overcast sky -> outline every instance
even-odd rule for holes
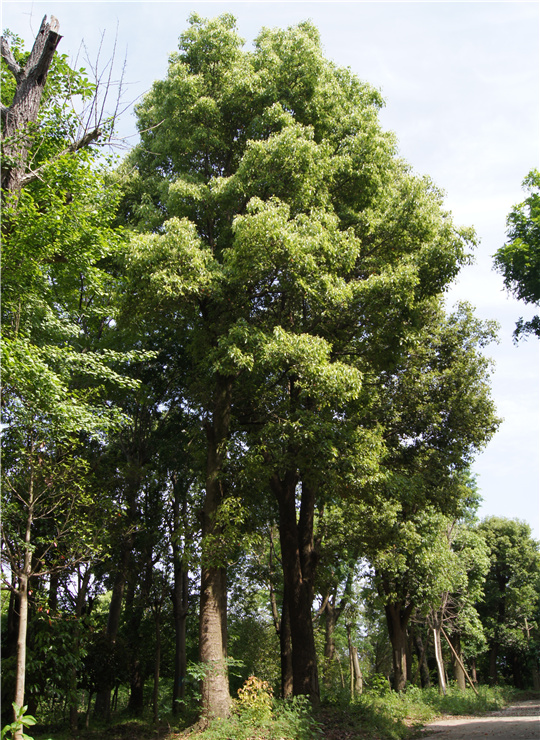
[[[384,127],[397,133],[401,154],[419,174],[428,174],[446,193],[446,203],[458,225],[473,225],[480,240],[475,266],[466,268],[448,298],[449,308],[458,300],[469,300],[481,318],[500,322],[500,344],[490,346],[486,352],[496,361],[492,393],[504,422],[486,450],[478,456],[474,469],[483,499],[480,516],[497,515],[526,520],[539,538],[539,341],[533,338],[514,346],[511,334],[518,317],[531,317],[534,311],[506,295],[499,275],[492,270],[492,255],[505,241],[505,219],[511,207],[525,198],[520,184],[530,168],[539,166],[539,9],[538,2],[251,2],[77,1],[26,2],[2,0],[2,25],[25,38],[29,49],[44,14],[57,16],[63,37],[58,50],[84,65],[80,49],[84,40],[90,61],[95,62],[103,34],[102,60],[109,58],[116,37],[117,77],[126,58],[124,101],[133,101],[166,74],[169,54],[177,48],[178,40],[192,11],[208,17],[231,11],[248,48],[262,26],[287,26],[309,18],[319,27],[326,55],[338,64],[350,67],[358,76],[381,90],[387,105],[380,115]],[[131,109],[122,114],[121,135],[135,135],[135,120]]]

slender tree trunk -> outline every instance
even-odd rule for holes
[[[119,627],[125,587],[131,555],[131,540],[124,542],[121,554],[120,565],[116,574],[113,587],[109,609],[106,632],[107,636],[107,640],[111,647],[115,645]],[[109,685],[100,687],[96,694],[94,712],[97,717],[101,717],[107,721],[110,719],[111,705],[111,697],[112,685]]]
[[[395,691],[400,692],[404,690],[408,676],[407,655],[407,626],[412,610],[412,605],[404,607],[399,603],[391,603],[385,605],[385,611],[390,640],[392,647],[393,681],[393,687]]]
[[[474,684],[478,684],[477,671],[476,659],[474,656],[471,660],[471,679]]]
[[[28,497],[28,509],[25,532],[24,560],[22,571],[19,575],[19,586],[18,593],[19,615],[17,645],[14,702],[19,709],[24,705],[25,691],[26,659],[26,650],[28,626],[28,586],[31,574],[32,562],[31,536],[34,513],[34,472],[32,468],[30,478]],[[15,733],[16,740],[22,739],[22,729]],[[15,719],[17,714],[16,709],[14,713]]]
[[[352,644],[352,632],[351,625],[347,624],[347,633],[350,661],[351,683],[351,698],[354,699],[355,695],[361,695],[363,691],[363,678],[360,667],[357,648]]]
[[[293,678],[293,695],[307,695],[315,706],[320,701],[317,663],[312,620],[313,588],[313,577],[315,565],[315,554],[313,546],[314,504],[315,499],[314,491],[309,485],[303,484],[298,523],[296,512],[296,492],[297,474],[290,470],[282,481],[275,473],[271,479],[271,486],[278,500],[280,521],[280,536],[285,592],[289,605],[289,613],[291,632]]]
[[[76,622],[73,648],[74,652],[78,657],[80,649],[80,632],[82,612],[91,575],[90,567],[87,568],[78,589],[75,607],[75,612]],[[72,733],[76,733],[78,729],[78,703],[77,680],[77,670],[75,666],[71,670],[70,682],[69,711],[70,728]]]
[[[161,648],[161,602],[156,601],[154,606],[155,640],[156,644],[155,649],[154,677],[153,688],[153,721],[157,724],[159,718],[158,713],[159,686],[160,672]]]
[[[223,487],[221,476],[226,454],[226,443],[229,431],[231,407],[232,379],[220,376],[217,381],[215,404],[212,423],[207,425],[207,453],[206,492],[203,509],[202,539],[203,543],[203,555],[201,568],[200,615],[200,628],[199,637],[200,659],[207,669],[202,682],[202,712],[204,721],[216,717],[227,717],[230,712],[231,700],[229,692],[227,661],[227,584],[225,563],[215,562],[216,555],[212,543],[219,532],[216,517],[223,499]]]
[[[335,606],[329,598],[324,605],[325,625],[324,663],[323,683],[329,689],[331,682],[331,664],[334,659],[336,650],[335,649],[334,633],[337,620],[337,616]]]
[[[416,654],[417,654],[420,678],[422,688],[428,688],[431,686],[431,682],[428,664],[427,665],[426,652],[424,642],[416,626],[414,627],[413,633],[413,637]]]
[[[51,574],[49,581],[48,608],[53,612],[56,612],[58,607],[58,598],[59,578],[59,574]]]
[[[444,696],[446,693],[446,678],[441,646],[441,637],[440,624],[432,628],[436,661],[438,676],[439,690]]]
[[[495,642],[491,644],[489,652],[489,681],[490,685],[496,685],[498,681],[497,661],[498,657],[498,644],[499,643]]]

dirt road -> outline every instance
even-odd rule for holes
[[[513,704],[502,710],[480,718],[476,717],[440,720],[425,727],[422,732],[422,740],[471,740],[477,738],[485,738],[501,740],[540,740],[540,701],[534,700]]]

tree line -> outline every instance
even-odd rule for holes
[[[86,128],[84,110],[95,110],[96,85],[54,50],[60,39],[57,23],[45,20],[29,55],[13,33],[2,40],[3,152],[3,591],[4,706],[61,705],[76,730],[83,691],[89,713],[109,719],[121,687],[129,686],[129,709],[139,714],[148,703],[143,691],[152,678],[154,714],[157,718],[160,679],[170,679],[172,712],[181,712],[196,696],[203,718],[228,716],[232,690],[251,673],[271,682],[284,698],[306,694],[314,705],[350,680],[351,692],[362,690],[363,672],[388,676],[397,692],[411,682],[447,684],[445,661],[452,660],[459,685],[504,677],[523,686],[538,680],[538,548],[525,524],[493,518],[479,524],[473,516],[480,499],[469,468],[500,424],[490,394],[491,363],[482,352],[495,335],[495,324],[478,320],[467,303],[448,311],[443,295],[472,254],[474,231],[455,226],[438,189],[399,157],[394,135],[382,130],[377,116],[384,100],[376,89],[324,57],[317,29],[309,22],[287,29],[263,29],[248,52],[229,14],[210,20],[192,15],[164,79],[156,82],[135,109],[141,140],[120,163],[105,160],[99,149],[114,121],[104,119]]]

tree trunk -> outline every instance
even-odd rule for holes
[[[281,671],[281,691],[283,700],[293,697],[293,677],[292,656],[291,633],[289,610],[289,601],[286,597],[285,589],[282,607],[282,615],[280,623],[280,631],[279,635],[280,639]]]
[[[354,699],[355,695],[361,695],[363,691],[363,679],[360,667],[357,648],[353,644],[351,635],[352,631],[349,623],[347,629],[348,644],[350,661],[351,683],[351,698]]]
[[[20,187],[22,178],[25,173],[28,155],[29,142],[28,127],[37,120],[41,100],[48,73],[55,50],[61,38],[58,33],[59,27],[58,21],[52,16],[48,24],[45,15],[24,69],[18,66],[6,40],[2,38],[2,56],[16,81],[16,89],[14,98],[9,108],[2,107],[2,134],[3,150],[1,176],[1,188],[10,191],[17,191]]]
[[[207,424],[207,453],[206,492],[203,509],[202,538],[203,554],[201,567],[200,616],[199,646],[201,662],[205,665],[206,671],[201,687],[203,720],[208,720],[214,717],[226,717],[230,714],[231,701],[229,690],[227,662],[227,584],[225,564],[216,560],[214,539],[219,533],[216,517],[224,496],[221,477],[226,453],[225,447],[229,431],[231,406],[232,379],[218,376],[212,424]]]
[[[441,635],[440,626],[436,626],[432,629],[434,642],[435,658],[437,667],[439,687],[439,691],[444,695],[446,694],[446,678],[441,646]]]
[[[495,641],[490,647],[489,656],[489,682],[491,686],[497,684],[498,680],[497,662],[498,656],[498,645]]]
[[[153,721],[157,724],[159,718],[158,713],[159,685],[161,652],[161,607],[162,605],[160,601],[156,601],[154,611],[155,633],[155,639],[156,643],[155,650],[154,676],[153,691]]]
[[[34,473],[32,468],[29,485],[28,504],[28,511],[25,532],[24,561],[22,570],[19,575],[18,601],[19,605],[19,617],[17,643],[14,704],[19,709],[24,705],[25,691],[26,659],[26,649],[28,626],[28,586],[31,574],[32,563],[31,535],[34,516]],[[16,740],[22,738],[23,730],[19,729],[14,736]],[[14,718],[17,718],[17,709],[14,709]]]
[[[407,626],[412,610],[412,605],[405,607],[399,603],[391,603],[385,605],[385,611],[390,640],[392,647],[393,681],[393,687],[395,691],[400,692],[404,690],[408,676],[407,655]]]
[[[457,685],[460,690],[465,691],[466,689],[466,677],[463,665],[463,655],[461,645],[460,635],[457,633],[453,633],[450,638],[452,646],[456,654],[452,656],[452,662],[455,680]]]
[[[413,633],[413,637],[415,649],[417,655],[419,668],[420,678],[422,688],[429,688],[431,685],[431,681],[426,656],[426,652],[424,642],[416,626],[414,627]]]
[[[112,646],[115,644],[119,628],[122,605],[129,564],[131,556],[131,538],[124,543],[121,555],[120,567],[119,567],[115,577],[109,609],[106,632],[108,643]],[[94,710],[95,715],[109,722],[111,709],[110,705],[112,685],[100,687],[96,694]]]
[[[283,572],[285,588],[284,593],[288,601],[291,633],[293,679],[293,695],[307,695],[316,707],[320,701],[317,664],[312,617],[313,591],[313,577],[315,565],[315,555],[313,545],[314,505],[315,497],[313,488],[303,483],[298,522],[296,512],[296,497],[297,473],[289,470],[282,481],[275,473],[271,479],[271,486],[278,500],[280,521],[279,525]]]
[[[477,672],[476,659],[474,656],[471,660],[471,679],[474,684],[478,684]]]
[[[76,600],[75,609],[75,616],[76,620],[74,636],[74,643],[73,648],[75,655],[79,656],[80,646],[80,623],[82,615],[83,606],[86,599],[86,595],[91,574],[90,567],[87,567],[83,577],[79,584]],[[78,703],[77,680],[77,670],[75,666],[71,669],[70,684],[69,713],[70,729],[72,733],[76,733],[78,729]]]
[[[128,703],[128,710],[136,716],[142,715],[144,708],[145,663],[140,658],[143,647],[143,639],[141,635],[141,625],[147,605],[153,578],[153,557],[152,544],[148,545],[143,551],[137,568],[132,570],[129,576],[129,595],[126,599],[126,625],[130,648],[131,662],[130,695]],[[135,599],[136,580],[139,584],[139,589]],[[144,575],[141,583],[140,576],[141,571]]]
[[[329,689],[331,682],[331,665],[335,655],[335,648],[334,635],[337,618],[335,606],[329,598],[324,605],[325,625],[324,663],[323,681],[325,686]]]

